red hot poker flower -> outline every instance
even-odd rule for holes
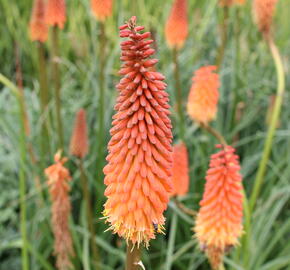
[[[167,42],[170,47],[174,47],[178,49],[180,49],[183,45],[186,40],[188,33],[188,28],[187,7],[187,0],[175,0],[165,27],[165,37]]]
[[[32,14],[29,26],[30,34],[30,38],[32,41],[36,41],[43,42],[47,41],[48,35],[48,28],[45,22],[45,5],[44,0],[34,0]]]
[[[187,149],[184,143],[176,144],[173,148],[173,172],[172,176],[173,184],[173,192],[170,194],[173,196],[177,195],[181,196],[187,194],[189,187],[189,181],[188,160],[188,154]]]
[[[274,14],[275,10],[276,4],[278,0],[254,0],[253,5],[253,10],[256,23],[257,24],[259,29],[263,34],[268,35],[270,32],[271,27]]]
[[[46,21],[47,24],[51,26],[57,26],[61,29],[63,29],[65,21],[66,21],[66,7],[65,0],[48,0],[47,5],[45,17]]]
[[[219,94],[218,90],[220,83],[218,74],[214,73],[217,67],[213,66],[205,66],[196,71],[193,78],[193,82],[188,99],[187,108],[188,113],[191,118],[196,121],[200,123],[206,124],[211,121],[216,117]]]
[[[200,203],[201,207],[197,216],[196,223],[194,230],[197,238],[201,246],[207,254],[214,269],[218,269],[222,259],[223,254],[238,243],[238,239],[242,233],[242,216],[243,212],[242,201],[243,201],[242,188],[239,161],[234,148],[230,146],[226,146],[219,152],[211,156],[210,167],[207,172],[205,189],[202,200]],[[220,148],[223,146],[219,145],[216,147]]]
[[[113,0],[91,0],[91,7],[92,11],[96,18],[100,21],[104,21],[109,17],[112,15],[113,9]]]
[[[59,270],[67,270],[71,268],[70,257],[74,254],[71,235],[70,234],[68,221],[71,210],[71,206],[69,198],[69,192],[70,188],[68,183],[71,179],[70,172],[64,167],[64,163],[68,160],[66,158],[62,158],[59,151],[55,156],[55,163],[46,169],[45,170],[45,175],[47,176],[50,195],[52,203],[52,225],[54,236],[54,253],[57,259],[56,265]]]
[[[136,26],[136,17],[132,17],[128,23],[120,27],[120,37],[129,39],[121,43],[122,54],[121,59],[124,63],[119,73],[124,76],[116,87],[120,91],[115,108],[116,113],[113,117],[113,127],[110,132],[112,137],[108,145],[109,154],[107,157],[108,165],[104,168],[106,189],[105,194],[108,199],[105,205],[104,215],[109,223],[113,232],[135,244],[145,243],[148,247],[149,240],[155,238],[155,227],[161,233],[165,220],[163,213],[167,206],[172,185],[171,179],[172,161],[172,135],[171,130],[172,126],[169,116],[168,94],[165,90],[167,85],[162,81],[166,78],[161,74],[151,70],[158,60],[148,58],[154,54],[154,49],[150,48],[153,40],[147,40],[150,36],[150,32],[140,33],[145,27]]]
[[[86,117],[86,113],[84,109],[81,109],[77,112],[74,125],[74,129],[72,135],[70,145],[70,154],[80,158],[84,158],[88,152],[88,141],[87,128]]]

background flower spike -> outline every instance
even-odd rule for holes
[[[193,82],[188,99],[187,108],[188,114],[191,118],[199,123],[206,124],[211,121],[215,119],[217,111],[217,107],[219,95],[218,89],[220,85],[219,75],[215,73],[216,66],[204,66],[196,71],[192,80]]]
[[[218,269],[222,261],[223,255],[233,247],[238,244],[238,239],[242,234],[243,230],[242,223],[243,208],[242,179],[238,158],[233,147],[217,145],[221,150],[217,153],[212,155],[208,171],[206,177],[206,183],[203,198],[200,203],[201,208],[198,213],[194,230],[197,238],[200,244],[201,249],[206,252],[213,269]]]
[[[33,41],[46,42],[48,38],[48,27],[45,21],[45,4],[44,0],[34,0],[33,6],[32,13],[29,25],[29,29],[30,39]]]

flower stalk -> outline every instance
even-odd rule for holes
[[[223,21],[221,25],[221,42],[220,46],[218,50],[217,60],[216,65],[218,70],[219,70],[222,64],[224,58],[226,46],[227,46],[228,34],[228,30],[229,12],[229,8],[228,6],[224,6],[223,9]]]
[[[99,263],[99,258],[97,246],[94,240],[96,234],[93,219],[92,213],[93,213],[91,205],[91,198],[89,190],[89,185],[86,173],[85,172],[83,165],[83,160],[81,157],[78,162],[78,166],[80,173],[82,187],[85,204],[86,214],[88,224],[88,228],[90,233],[90,238],[92,255],[93,255],[94,266],[96,270],[100,268],[97,265],[98,261]]]
[[[177,102],[177,110],[179,121],[179,134],[181,139],[184,140],[184,116],[182,102],[182,91],[180,81],[180,69],[178,59],[178,50],[175,46],[172,51],[173,53],[174,68],[175,88],[175,94]]]
[[[98,131],[99,131],[98,142],[99,150],[98,148],[99,158],[99,162],[100,168],[104,167],[103,166],[104,147],[104,120],[105,114],[104,116],[105,106],[105,75],[106,53],[106,38],[105,23],[101,20],[99,24],[100,28],[100,37],[99,58],[99,98],[98,117],[99,115],[98,124],[99,122]],[[101,169],[99,171],[100,174],[97,176],[101,177],[102,175]]]
[[[53,26],[52,33],[52,57],[53,67],[52,74],[54,82],[55,97],[56,118],[57,125],[58,139],[58,147],[62,150],[64,145],[63,132],[63,127],[61,115],[61,89],[60,80],[59,59],[59,54],[58,33],[58,28],[57,26]]]
[[[280,53],[273,39],[270,35],[266,35],[265,38],[271,52],[274,61],[277,74],[277,92],[276,99],[274,105],[273,112],[270,119],[270,124],[268,129],[265,143],[261,160],[259,166],[254,185],[250,200],[250,208],[251,212],[253,211],[263,183],[267,165],[270,155],[272,147],[273,138],[274,138],[277,127],[277,123],[278,123],[282,105],[284,92],[285,92],[285,74],[283,65]]]
[[[131,241],[129,241],[127,246],[126,259],[126,270],[139,270],[140,268],[141,249],[135,245],[133,245]]]
[[[45,58],[45,50],[44,46],[41,42],[37,42],[38,58],[39,80],[40,90],[40,94],[39,99],[40,97],[41,115],[42,119],[41,123],[41,145],[42,157],[45,157],[46,153],[50,152],[49,151],[50,142],[49,133],[49,116],[48,112],[49,96],[47,81],[46,61]]]

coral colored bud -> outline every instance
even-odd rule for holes
[[[57,26],[61,29],[63,29],[65,21],[66,21],[66,7],[65,0],[48,0],[46,10],[45,19],[47,24],[51,26]]]
[[[89,147],[88,141],[87,128],[86,117],[86,113],[84,109],[81,109],[77,112],[75,120],[74,127],[70,143],[70,154],[80,158],[84,158],[88,152],[88,145]]]
[[[206,177],[206,183],[202,201],[200,203],[201,208],[198,213],[194,230],[201,247],[206,253],[214,270],[218,268],[221,263],[223,255],[232,247],[238,245],[238,239],[242,234],[243,197],[242,192],[242,179],[240,172],[239,158],[235,153],[235,149],[230,146],[223,147],[219,144],[216,148],[223,148],[217,153],[212,155],[208,171]]]
[[[190,117],[194,120],[200,123],[206,124],[211,121],[216,117],[219,94],[218,90],[220,83],[218,74],[214,73],[217,67],[213,66],[205,66],[196,71],[193,78],[193,82],[188,99],[187,107],[187,111]]]
[[[108,145],[108,155],[106,159],[108,163],[104,169],[107,201],[104,205],[105,209],[103,213],[113,232],[137,245],[143,243],[148,246],[150,239],[155,239],[155,232],[162,232],[165,220],[163,213],[167,207],[172,186],[171,176],[172,172],[172,135],[171,131],[172,127],[169,117],[168,94],[165,90],[166,84],[162,81],[166,78],[161,74],[151,70],[158,60],[148,59],[149,55],[153,54],[154,50],[147,48],[151,42],[147,42],[148,34],[141,34],[143,27],[136,26],[136,17],[132,17],[127,24],[127,27],[122,26],[120,31],[121,35],[130,31],[129,40],[121,43],[123,64],[120,73],[124,76],[116,87],[120,93],[115,106],[116,113],[113,117],[113,126],[110,131],[111,139]]]
[[[91,0],[91,7],[92,11],[96,18],[100,21],[105,21],[108,17],[112,16],[113,10],[113,0]],[[126,25],[122,26],[125,27]]]
[[[54,237],[54,253],[56,257],[56,265],[58,269],[63,270],[67,269],[71,269],[72,265],[70,259],[74,254],[72,240],[71,235],[69,229],[69,218],[71,211],[71,205],[69,197],[69,190],[70,192],[69,182],[71,178],[70,174],[67,168],[64,167],[64,163],[68,160],[65,158],[61,158],[61,153],[60,151],[55,154],[54,159],[56,163],[45,169],[45,174],[48,179],[48,184],[50,196],[52,203],[51,211],[52,215],[51,221]]]
[[[172,176],[173,184],[173,190],[171,194],[171,196],[180,195],[178,196],[186,195],[188,191],[189,187],[189,178],[188,157],[188,153],[185,144],[181,143],[176,145],[173,148],[173,172]]]
[[[175,0],[172,7],[171,12],[165,26],[165,37],[167,42],[170,47],[174,47],[178,49],[179,49],[183,46],[188,34],[188,28],[187,7],[187,0]]]
[[[48,28],[45,22],[45,5],[44,0],[34,0],[33,9],[32,8],[32,13],[29,25],[30,38],[32,41],[36,41],[43,42],[47,41],[48,35]]]
[[[276,4],[278,0],[254,0],[253,4],[253,8],[254,18],[257,25],[259,29],[259,31],[266,35],[268,35],[270,32],[271,27],[274,14],[275,10]]]

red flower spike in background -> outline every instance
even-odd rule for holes
[[[171,130],[172,126],[169,117],[168,94],[165,90],[167,85],[162,81],[166,78],[161,74],[151,69],[159,60],[148,58],[156,52],[150,46],[154,41],[149,39],[150,32],[140,33],[145,27],[136,26],[136,17],[132,17],[128,23],[120,27],[120,37],[129,39],[121,43],[122,54],[121,59],[124,63],[119,73],[124,76],[116,87],[120,91],[115,108],[116,113],[113,117],[113,126],[110,132],[112,137],[108,145],[109,154],[107,158],[108,164],[104,169],[106,186],[105,195],[108,199],[104,206],[104,216],[111,225],[110,229],[115,233],[133,243],[133,245],[143,243],[148,246],[149,240],[155,238],[155,227],[158,232],[162,232],[165,220],[163,213],[167,207],[172,186],[171,176],[172,166],[172,135]]]
[[[219,6],[229,6],[227,7],[234,5],[244,5],[246,2],[246,0],[220,0],[219,4],[221,5]]]
[[[187,149],[184,143],[179,143],[173,147],[173,172],[172,176],[173,184],[173,191],[170,196],[174,196],[178,195],[181,196],[186,194],[188,192],[189,186],[189,181],[188,160],[188,154]]]
[[[86,113],[84,109],[81,109],[77,112],[74,125],[74,129],[72,135],[70,143],[70,154],[75,156],[79,158],[84,158],[88,152],[88,141],[87,128],[86,117]]]
[[[112,15],[113,9],[113,0],[91,0],[91,7],[92,11],[96,18],[100,21],[104,21],[109,17]]]
[[[46,0],[48,1],[47,4],[46,13],[45,15],[46,23],[51,26],[57,26],[61,29],[63,29],[65,21],[66,21],[66,7],[65,0]]]
[[[214,66],[205,66],[197,70],[193,78],[193,82],[188,99],[187,107],[187,111],[190,117],[194,120],[200,123],[206,124],[211,121],[215,119],[217,111],[217,107],[219,95],[218,89],[220,85],[219,76],[215,73],[216,67]]]
[[[55,163],[46,169],[45,170],[45,175],[47,176],[48,180],[49,191],[52,203],[52,225],[54,237],[54,253],[57,259],[56,265],[58,269],[62,270],[66,270],[71,269],[70,257],[72,257],[74,253],[73,248],[72,239],[70,234],[68,221],[71,210],[71,206],[69,198],[69,190],[70,192],[69,182],[71,178],[69,171],[64,167],[64,163],[68,160],[65,158],[61,158],[60,151],[54,155]]]
[[[239,161],[234,148],[230,146],[223,147],[219,144],[216,148],[223,148],[217,153],[212,155],[206,178],[206,183],[202,201],[200,203],[201,207],[197,216],[196,223],[194,230],[201,247],[207,254],[212,265],[213,269],[218,269],[224,254],[232,247],[238,244],[238,239],[241,235],[243,231],[242,226],[242,221],[243,209],[242,205],[243,197]]]
[[[171,47],[179,49],[183,46],[188,34],[188,28],[187,7],[187,0],[175,0],[172,7],[171,12],[165,26],[165,37],[168,44]]]
[[[253,10],[256,23],[259,29],[263,34],[268,35],[270,32],[271,27],[274,14],[275,10],[276,4],[278,0],[254,0],[253,5]]]
[[[30,37],[31,40],[34,41],[44,42],[47,41],[48,35],[48,28],[45,22],[45,4],[44,0],[34,0],[34,1],[31,18],[29,25]]]

